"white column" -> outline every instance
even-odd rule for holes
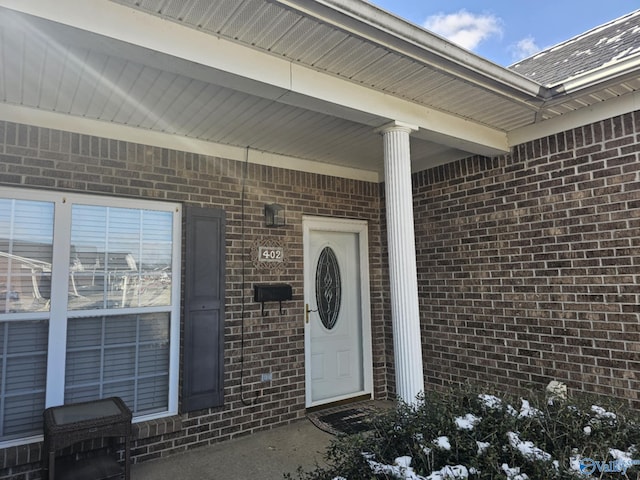
[[[383,137],[384,148],[385,194],[390,280],[391,307],[392,313],[396,385],[397,396],[408,404],[415,404],[416,397],[424,388],[419,311],[412,189],[410,151],[410,133],[418,128],[398,122],[394,122],[379,129]]]

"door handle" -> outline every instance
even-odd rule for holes
[[[309,304],[305,304],[305,319],[306,323],[309,323],[309,313],[312,312],[316,312],[319,310],[315,309],[315,310],[309,308]]]

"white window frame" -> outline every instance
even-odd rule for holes
[[[75,193],[25,189],[0,186],[0,197],[21,200],[43,201],[54,204],[53,256],[51,272],[51,299],[49,312],[16,313],[0,314],[0,321],[41,320],[49,320],[49,330],[45,408],[64,404],[67,330],[67,319],[92,315],[98,312],[102,315],[133,315],[141,313],[162,312],[170,312],[169,349],[169,377],[168,410],[134,417],[133,422],[141,422],[177,414],[178,410],[181,285],[181,277],[182,207],[180,203]],[[172,236],[173,236],[171,273],[172,283],[170,307],[119,308],[115,309],[68,311],[68,290],[70,258],[72,207],[75,204],[120,208],[141,209],[172,212],[173,216]],[[42,435],[0,442],[0,448],[23,444],[42,440]]]

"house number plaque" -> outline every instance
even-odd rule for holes
[[[258,251],[258,260],[261,262],[273,262],[280,263],[284,261],[284,248],[279,246],[259,246]]]
[[[268,271],[275,273],[282,271],[287,267],[288,260],[285,255],[285,248],[281,238],[273,237],[262,237],[254,240],[251,245],[251,257],[253,265],[256,269],[263,271]]]

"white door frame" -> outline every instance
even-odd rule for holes
[[[323,231],[353,233],[358,235],[360,273],[362,336],[362,362],[364,386],[363,390],[339,397],[313,402],[311,386],[311,344],[310,325],[305,320],[305,402],[306,408],[363,395],[373,395],[373,374],[371,324],[370,291],[369,278],[368,221],[361,220],[308,216],[304,215],[302,220],[303,226],[304,304],[315,305],[315,299],[309,298],[315,269],[315,265],[308,265],[311,260],[310,249],[310,233],[315,230]]]

